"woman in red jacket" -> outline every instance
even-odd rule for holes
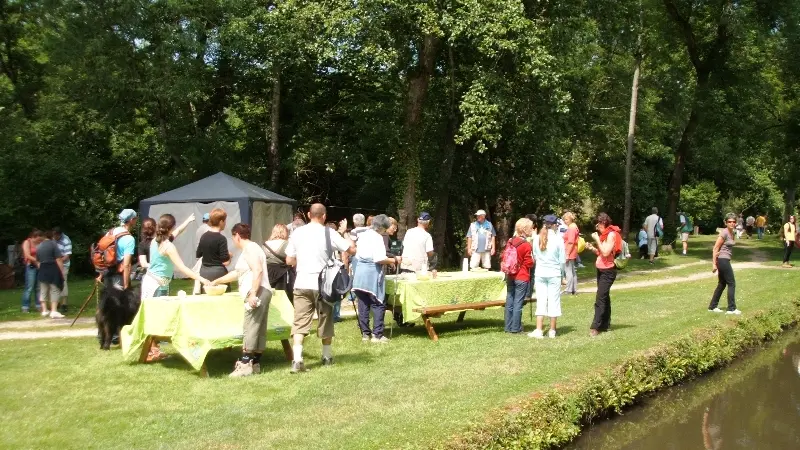
[[[505,332],[512,333],[522,333],[522,311],[526,294],[531,283],[530,270],[533,265],[531,244],[525,239],[532,235],[533,222],[526,218],[517,220],[515,227],[516,234],[507,245],[513,245],[516,249],[519,269],[515,275],[507,275],[507,296],[505,308]]]

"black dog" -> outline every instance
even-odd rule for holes
[[[118,336],[122,327],[130,324],[137,313],[141,302],[140,297],[140,290],[138,286],[136,287],[130,287],[124,290],[113,288],[105,288],[100,295],[98,308],[96,315],[96,321],[98,328],[98,336],[100,343],[100,348],[104,350],[109,350],[113,336]]]

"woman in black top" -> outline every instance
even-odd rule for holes
[[[219,208],[214,208],[210,214],[209,225],[210,229],[200,237],[196,253],[196,258],[202,258],[202,264],[199,272],[201,277],[212,280],[219,278],[227,274],[227,269],[225,266],[229,264],[231,259],[231,254],[228,249],[227,240],[221,233],[225,226],[227,215],[225,211]]]

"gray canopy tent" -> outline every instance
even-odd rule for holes
[[[189,215],[194,214],[196,219],[175,242],[175,244],[184,263],[191,267],[196,259],[195,252],[199,237],[196,232],[201,223],[201,216],[218,207],[224,209],[227,214],[227,224],[223,233],[228,239],[229,250],[234,253],[234,259],[238,256],[238,252],[232,244],[230,229],[237,222],[251,224],[252,232],[251,240],[261,243],[268,238],[274,225],[278,223],[287,224],[291,222],[293,209],[297,202],[292,199],[261,188],[229,175],[220,172],[201,180],[141,201],[140,206],[140,218],[150,217],[157,220],[162,214],[169,213],[175,217],[178,224],[182,223]],[[175,276],[183,276],[177,272]]]

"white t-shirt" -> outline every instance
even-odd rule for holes
[[[248,264],[245,255],[248,254],[255,255],[261,265],[262,274],[260,282],[260,286],[271,290],[267,268],[266,255],[260,246],[256,243],[251,241],[244,248],[235,265],[235,269],[239,274],[238,278],[239,292],[244,300],[252,287],[253,277],[253,273]]]
[[[655,233],[656,225],[661,225],[661,221],[660,217],[656,214],[652,214],[646,218],[644,224],[647,234],[649,239],[653,239],[657,238]]]
[[[326,227],[316,222],[312,222],[294,230],[290,237],[286,251],[287,257],[295,257],[297,261],[296,271],[297,275],[294,288],[301,289],[318,290],[318,283],[319,275],[328,260],[326,245],[325,231]],[[349,242],[335,231],[330,229],[332,250],[344,252],[349,249]]]
[[[403,242],[403,249],[401,267],[403,269],[418,271],[427,268],[428,257],[427,253],[433,251],[434,249],[431,235],[425,230],[419,227],[415,227],[406,232]]]
[[[356,256],[363,259],[369,259],[375,262],[386,260],[388,258],[382,236],[374,230],[370,229],[359,233],[357,244]]]

